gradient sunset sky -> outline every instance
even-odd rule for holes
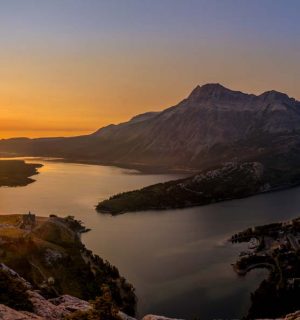
[[[97,0],[0,0],[0,109],[0,138],[20,136],[38,137],[43,136],[66,136],[89,133],[107,124],[122,122],[139,113],[166,108],[182,100],[196,85],[211,82],[218,82],[230,88],[251,93],[259,93],[272,89],[279,90],[300,100],[300,25],[299,21],[300,1],[294,0]]]

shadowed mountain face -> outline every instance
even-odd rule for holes
[[[0,145],[0,153],[15,153],[19,155],[48,156],[63,157],[70,160],[91,161],[97,161],[104,164],[114,164],[128,166],[154,167],[178,169],[205,169],[220,165],[227,161],[238,160],[273,162],[276,154],[276,161],[287,164],[296,160],[300,146],[300,103],[284,94],[276,91],[269,91],[257,96],[227,89],[219,84],[209,84],[201,86],[197,86],[188,97],[175,106],[171,107],[160,112],[150,112],[137,116],[125,123],[105,127],[90,135],[71,138],[25,139],[17,139],[1,140]]]

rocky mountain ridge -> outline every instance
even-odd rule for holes
[[[72,161],[81,161],[124,166],[129,167],[137,167],[141,169],[154,168],[163,170],[202,170],[215,166],[219,166],[234,159],[242,161],[268,161],[270,157],[276,157],[280,163],[282,156],[288,154],[290,158],[298,157],[300,146],[300,102],[282,93],[275,91],[268,91],[260,95],[248,94],[228,89],[219,84],[207,84],[195,88],[188,97],[177,104],[160,112],[151,112],[136,116],[127,122],[102,128],[90,135],[68,138],[18,139],[0,140],[0,153],[6,154],[61,157]]]

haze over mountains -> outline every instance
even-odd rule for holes
[[[259,95],[247,94],[237,91],[230,90],[219,84],[207,84],[195,88],[188,97],[176,105],[159,112],[150,112],[136,116],[127,122],[102,128],[90,135],[69,138],[11,139],[0,141],[0,153],[5,154],[13,154],[31,156],[41,156],[62,157],[70,160],[83,161],[96,161],[105,164],[162,168],[192,170],[196,171],[215,167],[232,160],[249,161],[261,161],[265,164],[274,163],[282,165],[289,165],[297,161],[300,145],[299,133],[300,129],[300,102],[282,93],[274,91],[269,91]]]

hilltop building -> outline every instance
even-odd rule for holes
[[[36,218],[35,214],[32,214],[29,210],[29,213],[22,216],[21,225],[20,223],[20,228],[28,230],[32,230],[36,225]]]

